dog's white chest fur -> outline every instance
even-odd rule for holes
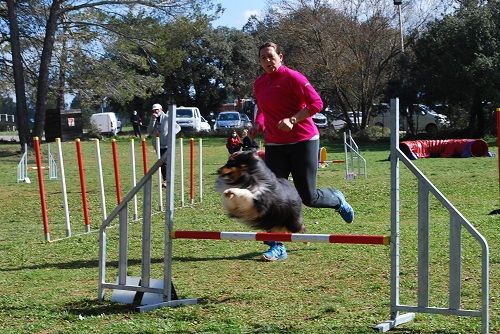
[[[233,217],[239,218],[243,220],[253,220],[258,218],[259,214],[256,209],[254,205],[254,196],[251,191],[247,189],[235,188],[229,188],[223,192],[223,198],[222,202],[225,209],[228,214]]]

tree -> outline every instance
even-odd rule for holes
[[[9,25],[9,32],[3,35],[9,35],[12,51],[12,57],[17,73],[14,77],[17,99],[17,103],[20,104],[18,119],[20,123],[19,131],[21,142],[29,139],[29,130],[22,124],[27,124],[26,97],[22,90],[25,86],[24,80],[24,73],[27,69],[21,63],[33,54],[40,52],[36,82],[36,88],[35,125],[33,133],[39,136],[43,133],[50,74],[54,68],[53,55],[59,24],[63,15],[68,15],[71,28],[75,31],[82,29],[87,29],[94,32],[94,36],[111,34],[114,20],[129,12],[139,11],[157,19],[167,21],[172,17],[180,15],[186,16],[193,12],[199,12],[201,8],[213,8],[211,2],[196,0],[172,0],[168,1],[150,0],[133,0],[125,2],[117,0],[91,0],[83,2],[74,0],[55,0],[39,3],[9,1],[7,3],[7,21]],[[28,28],[21,35],[18,23],[21,19]],[[30,43],[28,41],[37,39],[40,35],[43,41],[41,45]],[[20,49],[23,42],[27,45],[24,51]],[[97,46],[96,41],[87,41],[92,45]],[[81,20],[70,20],[74,17]]]
[[[464,108],[469,111],[468,124],[468,129],[472,134],[480,136],[484,135],[487,123],[484,106],[489,102],[499,101],[500,93],[499,87],[500,83],[500,21],[498,17],[500,6],[499,1],[461,1],[459,9],[442,20],[429,24],[428,31],[415,43],[415,66],[419,71],[414,73],[418,79],[417,87],[425,98],[432,101],[440,101]]]
[[[162,49],[152,51],[152,56],[159,75],[164,76],[163,95],[155,97],[157,100],[166,99],[181,105],[198,107],[204,116],[218,109],[221,104],[229,97],[237,98],[251,95],[254,73],[250,70],[257,67],[254,52],[253,40],[249,35],[234,29],[222,28],[214,29],[210,26],[209,21],[203,18],[193,21],[188,21],[182,18],[163,27],[158,38],[162,40]],[[175,69],[172,65],[172,59],[175,59]]]
[[[301,0],[287,1],[279,0],[272,3],[265,17],[261,21],[254,16],[244,28],[260,41],[275,40],[284,48],[286,64],[303,72],[319,91],[326,105],[342,113],[351,128],[363,128],[367,125],[373,103],[377,103],[384,98],[387,86],[398,75],[397,64],[401,51],[401,42],[398,20],[392,0],[338,0],[334,1],[318,0]],[[423,28],[423,23],[434,17],[431,13],[442,6],[442,1],[417,1],[404,1],[404,8],[407,15],[405,29],[408,35],[416,35]],[[362,116],[361,124],[352,123],[347,112],[360,112]],[[405,43],[410,43],[411,39],[405,37]]]
[[[16,106],[18,130],[21,147],[23,150],[25,145],[28,141],[29,133],[27,118],[27,107],[24,74],[22,62],[21,50],[18,21],[15,6],[15,0],[7,0],[7,9],[10,32],[10,39],[12,58],[15,92],[17,104]]]
[[[383,11],[382,1],[371,1],[372,7],[367,7],[361,2],[356,1],[343,4],[347,7],[336,6],[326,1],[314,1],[301,0],[292,2],[282,2],[279,10],[268,13],[279,20],[269,34],[269,28],[260,39],[270,39],[279,40],[284,50],[286,63],[304,73],[320,92],[326,104],[342,112],[350,127],[366,127],[368,114],[373,102],[379,98],[391,72],[389,68],[393,65],[395,57],[400,53],[399,43],[399,33],[391,24],[392,16]],[[362,124],[351,124],[351,120],[348,116],[349,111],[362,113]],[[259,37],[259,30],[255,33]]]
[[[250,70],[257,67],[254,51],[253,38],[235,29],[221,28],[213,30],[209,29],[203,34],[185,44],[183,48],[189,55],[183,62],[172,78],[166,78],[166,85],[173,82],[182,84],[166,92],[175,94],[176,98],[182,97],[183,103],[198,106],[206,117],[212,111],[216,111],[221,104],[229,98],[235,99],[252,95],[254,73]]]

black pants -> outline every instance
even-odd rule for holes
[[[163,181],[166,181],[166,171],[167,165],[165,160],[165,163],[162,164],[160,168],[162,176]],[[167,148],[160,148],[160,157],[169,149]]]
[[[142,137],[141,136],[140,126],[137,124],[133,124],[134,136],[138,137]]]
[[[316,181],[318,165],[318,160],[319,140],[313,140],[287,145],[266,145],[265,152],[265,161],[268,167],[274,172],[277,177],[286,178],[291,174],[292,175],[294,184],[301,198],[304,205],[311,207],[339,209],[340,203],[338,199],[333,193],[334,189],[329,187],[325,188],[317,189]]]

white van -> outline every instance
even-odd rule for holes
[[[115,135],[121,131],[121,121],[119,120],[114,112],[104,112],[102,113],[96,113],[92,115],[91,114],[90,123],[97,128],[100,132],[104,134]]]
[[[176,108],[176,121],[179,125],[183,131],[192,132],[200,132],[202,129],[202,121],[200,112],[198,108],[194,107],[187,107],[181,106]]]
[[[425,132],[431,134],[436,134],[438,130],[448,127],[450,123],[446,115],[439,114],[423,104],[414,104],[408,107],[411,112],[413,125],[417,132]],[[374,106],[370,119],[370,124],[390,128],[390,108],[388,104],[380,104],[382,105]],[[405,117],[401,117],[400,130],[408,129],[408,119]]]

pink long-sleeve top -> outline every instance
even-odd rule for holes
[[[258,109],[255,121],[264,132],[264,139],[266,144],[287,144],[310,140],[314,137],[319,135],[319,132],[313,121],[311,116],[320,111],[323,107],[323,103],[320,96],[315,90],[306,77],[299,72],[281,65],[274,73],[266,73],[257,78],[254,83],[254,96],[257,101]],[[291,117],[304,108],[307,107],[310,117],[294,125],[290,132],[279,130],[277,126],[279,121],[285,118]]]

